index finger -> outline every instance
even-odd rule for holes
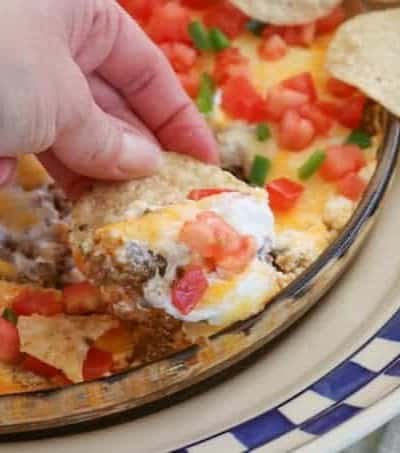
[[[212,133],[191,100],[183,89],[164,55],[151,41],[137,23],[126,14],[119,6],[115,5],[120,15],[119,28],[112,46],[112,51],[106,60],[98,70],[102,77],[123,95],[131,107],[147,126],[157,137],[163,147],[179,152],[189,154],[202,160],[214,163],[218,162],[218,153],[216,143]]]

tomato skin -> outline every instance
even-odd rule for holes
[[[249,60],[241,52],[239,48],[231,47],[217,54],[215,61],[215,65],[213,75],[214,80],[220,85],[224,84],[232,77],[242,76],[246,77],[249,72]]]
[[[265,100],[256,90],[247,78],[242,76],[238,76],[229,79],[223,87],[222,94],[222,107],[233,119],[239,119],[254,123],[264,120],[266,117],[265,108]]]
[[[336,121],[338,117],[341,109],[341,107],[337,104],[333,102],[327,101],[317,101],[315,105],[319,110],[327,116]]]
[[[286,43],[280,36],[276,34],[262,41],[259,46],[258,52],[260,57],[268,61],[274,61],[278,60],[282,58],[286,55],[288,51],[288,47]]]
[[[342,109],[340,109],[337,120],[344,126],[351,129],[356,129],[360,127],[362,122],[364,110],[367,100],[366,96],[360,95],[356,95],[351,98],[346,100],[345,104]]]
[[[179,42],[191,45],[191,41],[190,36],[188,31],[188,27],[191,21],[191,16],[188,10],[182,6],[176,3],[168,2],[155,9],[147,25],[147,31],[149,35],[155,42],[159,44],[167,42]]]
[[[248,18],[246,15],[228,1],[226,0],[214,2],[214,6],[205,12],[203,19],[204,22],[207,27],[215,27],[219,29],[230,38],[233,39],[239,36],[244,31]]]
[[[342,195],[351,200],[356,202],[360,199],[366,188],[367,184],[358,174],[353,172],[348,174],[338,181],[337,186],[338,192]]]
[[[343,99],[349,98],[355,94],[357,90],[356,88],[339,80],[332,77],[330,77],[327,82],[326,85],[327,90],[332,96]]]
[[[347,16],[346,12],[343,7],[339,6],[331,11],[328,15],[316,21],[316,28],[317,34],[327,34],[337,30],[335,29],[345,21]]]
[[[32,356],[26,354],[20,366],[26,371],[28,371],[40,376],[48,378],[52,378],[56,376],[61,373],[58,369]]]
[[[17,315],[30,316],[34,314],[38,314],[44,316],[52,316],[63,313],[64,309],[61,299],[56,292],[44,290],[27,288],[23,290],[19,295],[17,295],[12,304],[13,309]]]
[[[165,43],[160,45],[161,49],[171,64],[176,73],[180,73],[185,72],[192,68],[195,64],[197,59],[197,52],[191,47],[183,43],[176,42],[172,43]]]
[[[288,110],[296,110],[302,105],[309,102],[309,96],[301,92],[280,86],[276,86],[270,90],[267,96],[265,109],[267,118],[271,121],[279,122]]]
[[[333,126],[333,122],[331,118],[324,114],[316,105],[310,104],[305,104],[300,107],[298,111],[301,117],[307,119],[311,121],[315,129],[316,134],[320,136],[326,136],[329,132]]]
[[[203,270],[200,266],[192,266],[186,270],[183,276],[174,283],[172,290],[172,304],[184,315],[189,314],[199,303],[207,290],[209,284]]]
[[[188,196],[188,199],[196,201],[198,201],[213,195],[218,195],[218,194],[235,192],[234,190],[228,189],[223,189],[212,188],[208,189],[196,189],[191,191]]]
[[[298,75],[288,79],[282,82],[282,86],[290,89],[304,94],[308,96],[309,101],[314,103],[317,99],[317,90],[311,73],[305,72]]]
[[[19,361],[20,355],[20,343],[19,334],[16,326],[10,322],[0,317],[0,361],[7,363],[15,363]]]
[[[157,7],[161,6],[164,0],[118,0],[119,3],[129,14],[143,25],[147,23],[154,11]]]
[[[315,137],[315,128],[310,120],[303,118],[294,110],[288,110],[285,114],[280,125],[279,132],[279,138],[278,138],[280,146],[291,151],[300,151],[308,147],[312,142]]]
[[[287,211],[291,209],[295,206],[302,194],[304,190],[303,185],[286,178],[280,178],[272,181],[268,184],[266,188],[269,195],[269,200],[271,208],[274,212],[283,212]]]
[[[322,178],[328,181],[337,181],[344,177],[348,173],[356,172],[366,165],[365,159],[361,149],[356,145],[341,145],[337,146],[332,146],[327,149],[326,154],[326,158],[319,171]]]
[[[63,300],[66,313],[74,315],[87,314],[98,312],[102,304],[99,291],[98,289],[88,282],[83,282],[67,286],[63,290]]]
[[[183,5],[196,10],[202,10],[207,8],[210,7],[215,4],[215,0],[180,0]]]
[[[93,346],[88,350],[87,355],[83,364],[82,374],[85,381],[94,380],[103,377],[107,373],[111,371],[113,364],[113,358],[111,353],[97,348]]]
[[[178,77],[183,87],[186,92],[192,99],[196,98],[199,92],[200,86],[200,76],[198,72],[199,71],[193,70],[186,73],[182,73],[178,74]]]

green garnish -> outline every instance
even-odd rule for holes
[[[256,130],[256,134],[258,141],[263,142],[267,140],[271,137],[271,132],[269,126],[265,123],[261,123],[257,125]]]
[[[266,180],[268,172],[271,166],[271,161],[267,158],[263,156],[256,155],[253,162],[251,170],[249,179],[251,183],[255,185],[260,187],[264,187]]]
[[[215,52],[219,52],[229,47],[230,47],[230,41],[226,35],[220,30],[217,28],[211,28],[209,31],[209,40],[211,44],[212,48]]]
[[[188,31],[194,44],[197,49],[202,50],[209,50],[212,48],[208,31],[207,30],[202,23],[198,21],[195,21],[190,23],[188,27]]]
[[[372,143],[371,137],[364,131],[359,129],[356,129],[351,132],[346,141],[346,144],[354,144],[359,146],[360,148],[365,149],[370,147]]]
[[[213,110],[214,102],[214,98],[215,86],[214,82],[209,74],[203,73],[201,77],[200,89],[196,101],[197,106],[200,112],[205,114],[209,113]]]
[[[257,36],[261,35],[266,26],[264,23],[257,20],[249,20],[246,25],[246,29],[252,33]]]
[[[308,179],[315,174],[324,162],[327,154],[323,151],[318,150],[313,153],[302,166],[298,169],[298,175],[300,179],[304,180]]]
[[[13,309],[8,307],[6,308],[5,308],[2,314],[2,318],[6,320],[15,325],[17,324],[17,316]]]

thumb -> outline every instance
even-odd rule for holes
[[[157,143],[153,141],[140,130],[106,113],[98,107],[92,99],[88,114],[78,125],[74,120],[74,127],[70,127],[58,136],[52,148],[53,152],[62,163],[70,169],[85,176],[98,179],[121,180],[146,176],[156,171],[161,161],[161,151]]]

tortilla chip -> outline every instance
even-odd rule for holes
[[[326,15],[343,1],[341,0],[232,0],[232,2],[249,16],[255,19],[272,24],[279,25],[291,25],[308,23]]]
[[[400,7],[383,11],[374,12],[358,16],[347,22],[340,28],[329,49],[327,63],[329,71],[334,77],[358,88],[371,98],[378,102],[395,115],[400,116]]]
[[[75,383],[83,381],[82,368],[87,352],[93,342],[105,333],[113,328],[118,326],[118,322],[106,315],[76,316],[59,315],[54,317],[45,317],[37,315],[27,317],[23,316],[19,317],[17,325],[21,343],[21,351],[26,353],[64,372],[67,377]]]

